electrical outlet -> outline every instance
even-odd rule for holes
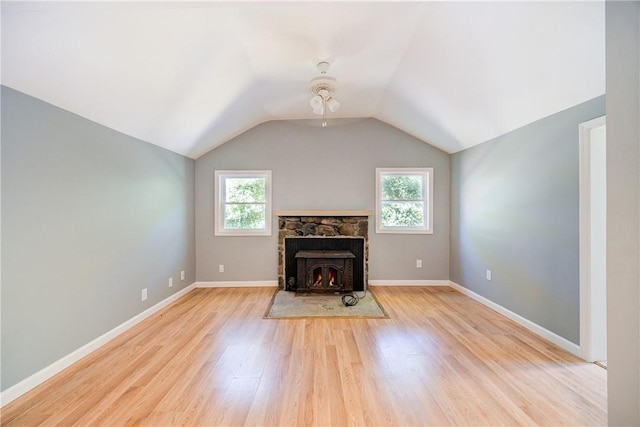
[[[185,271],[181,271],[180,275],[180,279],[183,280],[185,280]]]
[[[416,262],[416,268],[422,268],[422,261],[421,259],[417,259]]]
[[[219,265],[219,272],[222,273],[226,270],[224,270],[224,265],[220,264],[222,265]]]
[[[492,280],[492,274],[491,270],[486,270],[486,279],[490,281]]]
[[[168,286],[171,287],[173,286],[173,279],[174,278],[170,277],[168,282]]]
[[[141,298],[142,301],[145,301],[147,298],[147,288],[143,288],[145,289],[142,289]]]

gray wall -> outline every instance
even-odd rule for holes
[[[274,121],[259,125],[196,160],[196,223],[197,281],[232,281],[277,280],[277,218],[273,217],[274,234],[269,237],[214,237],[214,169],[272,169],[274,211],[280,209],[375,209],[375,167],[434,167],[434,235],[399,235],[375,234],[374,217],[370,219],[369,240],[369,280],[447,280],[449,272],[449,155],[393,127],[373,119],[339,121],[330,119],[328,128],[310,125],[305,121]],[[415,268],[415,259],[423,259],[423,269]],[[218,273],[218,264],[225,264],[225,273]]]
[[[473,148],[451,155],[451,280],[549,330],[575,343],[579,343],[579,239],[578,124],[605,114],[605,100],[602,96],[533,123]],[[492,281],[486,280],[486,269],[492,270]]]
[[[147,143],[132,138],[3,86],[2,91],[2,294],[1,308],[2,346],[2,391],[63,357],[195,281],[194,202],[194,161]],[[149,298],[141,303],[141,289],[147,287]],[[180,281],[180,270],[186,270],[186,280]],[[174,287],[168,288],[169,276],[174,277]]]
[[[608,375],[608,423],[613,426],[640,426],[640,183],[640,2],[616,2],[606,1],[607,119],[607,235]]]

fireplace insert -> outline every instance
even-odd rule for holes
[[[353,260],[356,256],[348,251],[298,251],[295,255],[297,262],[297,274],[296,291],[301,292],[318,291],[351,292],[353,289]]]
[[[364,290],[365,265],[365,247],[363,238],[335,237],[286,237],[284,241],[284,245],[286,284],[286,290],[295,291],[326,291],[347,292]]]

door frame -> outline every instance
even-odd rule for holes
[[[580,285],[580,349],[581,357],[587,361],[592,362],[599,358],[598,352],[594,345],[594,318],[592,314],[594,310],[594,302],[592,296],[592,286],[591,275],[592,271],[591,254],[591,134],[592,130],[606,125],[606,116],[602,116],[583,123],[579,124],[579,219]]]

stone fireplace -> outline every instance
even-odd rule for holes
[[[370,211],[277,211],[276,214],[279,218],[278,261],[278,277],[279,287],[287,290],[308,292],[314,290],[347,292],[364,290],[368,275],[368,217],[373,213]]]

